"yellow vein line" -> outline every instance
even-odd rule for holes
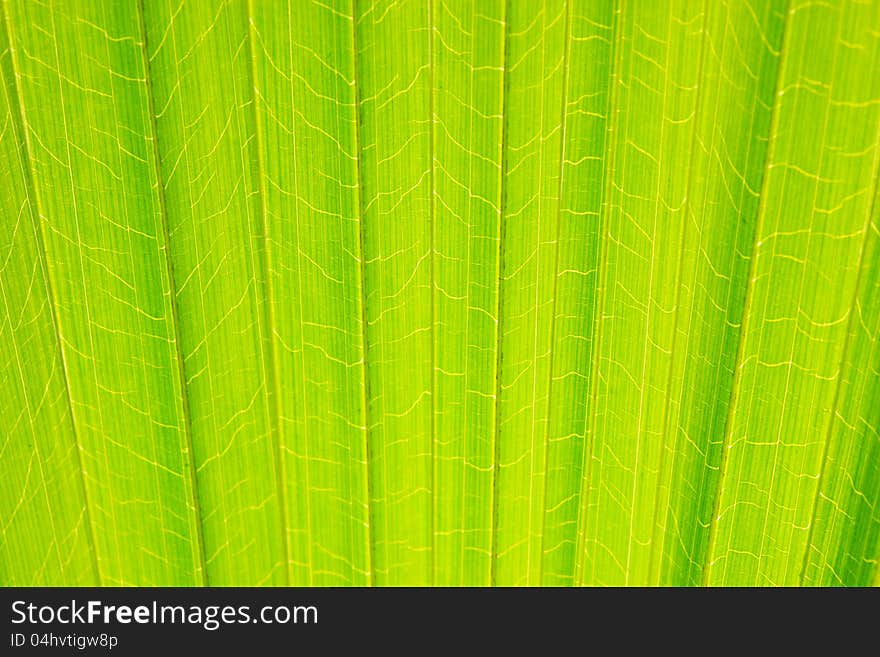
[[[434,77],[435,73],[434,52],[434,22],[433,18],[434,0],[427,0],[428,34],[429,88],[429,148],[430,170],[429,223],[430,242],[429,246],[431,299],[430,320],[431,342],[431,403],[430,424],[431,460],[429,488],[431,492],[431,501],[429,510],[431,534],[430,567],[427,583],[434,585],[435,562],[436,500],[436,401],[436,350],[437,344],[435,324],[436,318],[435,281],[435,246],[434,241],[436,180],[434,159],[435,155],[435,96]]]
[[[573,0],[565,0],[565,22],[563,30],[564,45],[562,66],[564,75],[560,111],[559,181],[557,191],[557,203],[554,260],[553,270],[554,274],[552,289],[552,303],[550,312],[551,326],[549,338],[550,356],[548,367],[548,391],[545,414],[544,457],[543,508],[541,521],[539,562],[537,584],[543,583],[543,574],[547,509],[547,499],[549,475],[548,468],[549,441],[551,428],[552,396],[554,388],[553,379],[555,356],[555,347],[557,295],[559,274],[558,270],[560,233],[563,202],[567,125],[567,110],[570,85],[571,17],[571,7]]]
[[[813,539],[819,500],[828,465],[829,448],[832,441],[832,435],[836,422],[838,405],[845,378],[844,371],[847,359],[850,355],[851,340],[855,318],[858,314],[856,307],[858,302],[864,272],[867,267],[865,256],[868,251],[867,245],[872,236],[871,225],[877,201],[878,164],[880,164],[880,130],[875,141],[875,152],[870,196],[872,200],[867,211],[864,227],[864,234],[858,259],[857,275],[849,310],[842,354],[837,371],[837,379],[828,428],[826,432],[823,447],[820,473],[813,501],[805,552],[799,580],[801,585],[805,585],[805,577]]]
[[[251,85],[251,110],[254,114],[255,136],[257,155],[258,198],[263,234],[263,256],[262,261],[265,297],[263,301],[266,326],[264,340],[269,356],[267,366],[267,413],[269,417],[270,433],[276,437],[273,443],[275,463],[276,493],[278,497],[284,566],[284,581],[290,586],[291,555],[289,533],[287,525],[288,510],[285,486],[287,479],[283,451],[285,444],[281,423],[280,388],[280,371],[275,340],[274,287],[273,287],[271,242],[269,230],[269,221],[266,203],[267,192],[266,175],[264,169],[265,141],[258,109],[262,102],[256,91],[256,59],[253,14],[253,0],[248,0],[245,9],[247,21],[247,37],[249,49],[248,68]],[[292,33],[287,36],[292,39]]]
[[[368,327],[365,250],[365,219],[366,211],[363,200],[363,179],[360,129],[362,106],[363,101],[358,77],[357,0],[352,0],[351,37],[353,73],[356,103],[355,142],[357,181],[355,191],[357,198],[359,235],[358,248],[358,256],[360,283],[361,339],[362,356],[361,375],[363,383],[361,390],[365,460],[364,469],[367,496],[366,505],[368,510],[367,533],[368,560],[367,564],[368,584],[372,586],[374,579],[373,564],[375,560],[375,543],[373,539],[373,518],[372,489],[370,473],[371,454],[369,409],[370,393],[368,365]]]
[[[681,314],[680,304],[682,283],[681,277],[686,248],[689,223],[687,219],[689,202],[691,195],[693,179],[693,162],[699,140],[695,137],[699,129],[700,104],[703,96],[700,90],[704,68],[706,45],[710,37],[708,25],[709,0],[705,0],[702,13],[701,40],[697,77],[697,97],[694,105],[693,126],[691,132],[691,147],[688,162],[688,176],[685,201],[681,209],[684,226],[682,230],[676,276],[675,312],[672,335],[672,352],[668,360],[669,366],[666,385],[666,397],[661,426],[666,427],[672,400],[671,390],[676,361],[675,347],[678,342],[677,336]],[[666,442],[670,434],[663,435],[664,442],[661,446],[660,465],[654,500],[652,552],[649,576],[651,585],[658,585],[663,558],[663,549],[665,545],[666,531],[660,531],[660,516],[670,508],[668,500],[665,508],[661,509],[660,501],[666,466],[668,447]]]
[[[498,486],[500,462],[501,408],[502,381],[501,377],[503,352],[502,348],[503,276],[503,260],[505,256],[504,240],[506,231],[504,214],[507,182],[507,158],[505,146],[508,139],[508,111],[510,76],[508,69],[508,61],[510,33],[508,21],[510,0],[506,0],[504,8],[503,25],[504,32],[502,62],[503,77],[502,92],[502,128],[500,148],[501,158],[499,196],[499,235],[496,259],[496,315],[495,338],[496,357],[494,399],[493,458],[492,476],[491,529],[490,585],[496,586],[496,567],[498,552]]]
[[[164,530],[168,509],[163,498],[163,489],[161,485],[159,468],[153,467],[153,481],[160,510],[159,518]],[[156,436],[156,423],[151,421],[149,425],[149,437],[152,456],[157,465],[162,461],[158,453],[160,442]],[[114,138],[118,144],[122,144],[119,134],[119,127],[121,123],[119,115],[119,108],[114,90],[110,90],[113,110],[113,124]],[[124,216],[127,224],[130,217],[130,212],[128,200],[129,195],[126,186],[126,176],[119,178],[123,199],[122,203]],[[133,254],[132,232],[129,228],[126,233],[128,264],[132,273],[136,270],[136,266]],[[137,319],[138,345],[143,352],[146,348],[144,341],[145,333],[142,314],[140,312]],[[141,285],[132,289],[134,296],[134,307],[141,309]],[[148,410],[153,408],[152,392],[149,385],[145,385],[144,388]],[[110,50],[108,40],[104,38],[103,43],[108,68],[112,70]],[[162,531],[161,540],[163,553],[168,554],[168,532]],[[141,371],[142,381],[146,383],[147,377],[147,362],[144,358],[141,363]],[[107,7],[101,6],[101,24],[107,24]],[[117,167],[122,171],[122,157],[117,149]],[[163,316],[164,324],[167,331],[168,318]]]
[[[617,104],[618,88],[621,84],[618,77],[622,64],[622,30],[621,20],[624,0],[615,0],[612,27],[614,33],[608,81],[611,86],[604,148],[605,156],[603,191],[599,216],[600,224],[597,231],[600,252],[597,267],[598,290],[596,294],[592,349],[588,419],[589,426],[585,438],[582,469],[582,484],[578,509],[578,532],[574,580],[575,584],[585,585],[586,524],[587,518],[586,507],[591,485],[590,476],[594,450],[597,419],[596,409],[598,397],[599,362],[601,357],[600,344],[602,336],[604,303],[607,285],[607,253],[609,240],[605,234],[613,186],[614,144],[616,140]]]
[[[207,585],[207,562],[204,541],[201,507],[199,502],[198,489],[192,433],[191,414],[180,330],[180,319],[177,301],[176,280],[170,254],[170,234],[165,189],[162,182],[160,152],[158,143],[159,137],[156,120],[150,61],[147,40],[148,36],[144,11],[144,0],[138,0],[138,28],[141,32],[141,53],[143,58],[151,136],[156,183],[161,216],[160,250],[164,253],[164,263],[168,281],[175,349],[181,395],[181,407],[184,425],[185,455],[186,466],[191,484],[187,491],[194,516],[194,526],[196,546],[196,575],[199,585]]]
[[[703,586],[708,586],[710,573],[714,561],[713,557],[717,536],[718,518],[725,478],[729,461],[728,456],[734,413],[738,400],[742,373],[741,360],[744,345],[752,317],[750,306],[755,287],[753,283],[756,272],[757,261],[755,246],[760,237],[766,213],[765,208],[769,176],[767,172],[773,161],[776,142],[774,137],[778,132],[779,115],[778,108],[780,102],[778,93],[786,62],[788,51],[787,44],[790,37],[790,0],[783,14],[783,33],[781,41],[780,57],[777,68],[773,94],[773,103],[769,136],[770,141],[765,152],[761,185],[761,196],[757,213],[757,223],[755,227],[744,301],[742,325],[735,358],[735,369],[730,403],[728,407],[721,447],[721,458],[712,514],[709,520],[709,538],[704,560],[701,582]]]
[[[296,111],[297,99],[295,87],[291,80],[290,87],[290,100],[293,119],[292,142],[292,171],[294,210],[293,220],[296,252],[296,299],[299,336],[304,336],[304,313],[303,309],[302,262],[304,255],[300,239],[300,195],[298,183],[297,138],[296,120],[301,114]],[[311,470],[310,443],[310,429],[308,407],[308,386],[303,384],[301,397],[302,417],[303,468],[306,481],[298,483],[304,491],[306,515],[305,522],[306,532],[307,580],[309,585],[313,585],[314,571],[314,541],[312,531]],[[292,2],[287,2],[287,26],[290,36],[287,55],[290,74],[294,72],[294,52],[295,42],[293,37]],[[302,377],[306,377],[305,348],[299,348],[299,364]]]
[[[198,303],[201,322],[201,342],[197,350],[203,345],[205,350],[206,368],[208,375],[209,398],[211,403],[210,424],[214,427],[207,435],[212,437],[217,435],[217,421],[216,396],[214,390],[214,378],[211,372],[211,350],[207,340],[209,333],[207,326],[204,299],[204,295],[199,295]],[[178,161],[182,160],[186,171],[187,181],[192,181],[190,156],[187,147],[188,141],[187,132],[188,128],[183,113],[183,107],[181,103],[177,103],[177,118],[184,144]],[[173,16],[177,14],[172,14],[171,24],[166,28],[170,34],[174,65],[173,73],[178,82],[181,78],[180,69],[181,59],[178,54],[178,44],[177,33],[173,26]],[[194,251],[198,264],[195,269],[199,290],[204,290],[201,267],[202,257],[200,253],[200,241],[194,229],[193,234]],[[225,499],[221,504],[224,513],[221,518],[223,525],[224,536],[229,536]],[[191,187],[188,183],[186,187],[186,194],[189,198],[188,211],[191,216],[194,206]],[[152,115],[155,129],[156,153],[159,153],[158,143],[159,139],[158,127],[156,122],[158,115],[153,111]],[[218,477],[221,488],[225,490],[227,485],[221,468]],[[210,586],[210,578],[207,566],[207,558],[205,558],[205,584]],[[166,109],[170,107],[173,95],[178,92],[176,86],[170,93],[166,105]],[[216,558],[228,546],[224,543],[214,554],[212,558]],[[184,375],[186,371],[185,358],[181,352],[180,356],[183,363]],[[161,171],[162,165],[161,160],[157,160],[157,166]],[[183,386],[188,386],[187,379],[183,379]],[[196,482],[198,469],[196,467],[194,478]],[[200,512],[199,516],[204,524],[204,518]],[[217,458],[216,453],[208,458]],[[193,451],[193,462],[196,457]],[[170,241],[169,243],[169,259],[170,257]],[[152,79],[148,74],[147,78]]]
[[[0,2],[0,24],[8,39],[13,77],[12,91],[15,95],[19,113],[26,164],[24,170],[28,187],[28,195],[33,198],[34,206],[37,213],[35,231],[37,250],[50,299],[49,309],[57,341],[58,353],[62,366],[66,398],[70,413],[70,422],[76,448],[79,477],[85,502],[84,514],[88,528],[88,537],[93,569],[99,585],[102,581],[97,554],[97,543],[93,524],[91,520],[91,508],[82,460],[82,449],[76,424],[70,386],[70,380],[59,322],[56,312],[57,303],[55,297],[51,271],[49,267],[42,224],[43,216],[42,205],[36,183],[28,123],[19,85],[18,64],[12,34],[9,30],[4,6]],[[4,85],[8,95],[9,85]]]

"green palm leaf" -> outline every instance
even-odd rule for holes
[[[870,585],[880,579],[880,191],[880,5],[871,2],[631,0],[333,0],[174,0],[42,2],[2,0],[0,19],[2,230],[0,234],[0,584],[133,585]]]

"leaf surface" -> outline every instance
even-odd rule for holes
[[[0,584],[206,585],[864,585],[880,583],[880,255],[877,199],[880,168],[880,4],[869,2],[794,0],[535,0],[138,0],[3,0],[0,4],[0,151]]]

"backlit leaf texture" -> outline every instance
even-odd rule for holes
[[[867,1],[757,0],[489,0],[0,0],[0,214],[0,585],[870,585],[880,583],[880,7]]]

